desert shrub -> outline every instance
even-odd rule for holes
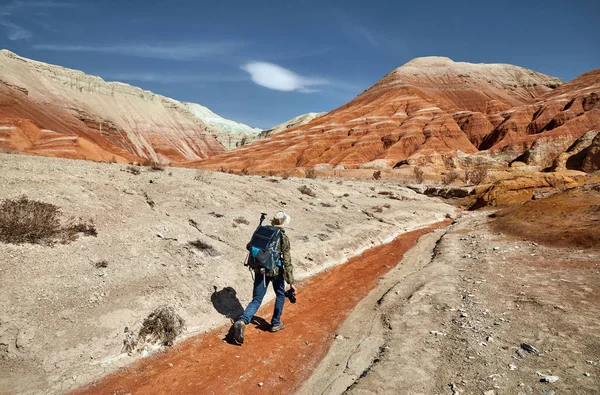
[[[236,224],[241,224],[248,225],[251,223],[248,220],[243,217],[238,217],[233,220]]]
[[[424,171],[419,167],[417,166],[413,168],[413,175],[417,183],[423,183],[424,179]]]
[[[335,205],[330,203],[324,202],[322,202],[321,205],[323,207],[331,208],[336,206]]]
[[[298,189],[302,194],[307,195],[312,197],[316,197],[317,196],[315,192],[309,187],[305,185],[301,185]]]
[[[289,179],[290,175],[291,174],[287,171],[283,173],[282,178],[284,180],[285,180]]]
[[[80,217],[79,222],[77,222],[69,225],[68,228],[77,233],[82,233],[87,236],[90,236],[97,237],[97,230],[92,220],[90,220],[87,222],[83,221]]]
[[[206,252],[210,255],[216,255],[217,251],[214,247],[207,243],[199,239],[197,240],[188,242],[189,245],[195,248],[200,251]]]
[[[30,200],[27,197],[23,196],[18,199],[11,200],[9,199],[3,201],[0,205],[0,241],[7,243],[19,244],[24,243],[51,244],[61,236],[62,231],[60,219],[61,213],[59,207],[53,204]]]
[[[442,183],[445,185],[449,185],[451,184],[459,178],[459,173],[455,171],[450,171],[442,176]]]
[[[151,159],[145,159],[141,164],[141,166],[147,167],[151,169],[149,170],[156,171],[164,171],[165,169],[164,165],[163,165],[158,162]]]
[[[383,211],[383,207],[379,206],[374,206],[373,208],[372,206],[372,211],[378,213],[382,213]]]
[[[481,184],[487,176],[488,172],[488,164],[468,164],[465,169],[465,182],[477,185]]]
[[[209,215],[214,216],[216,218],[220,218],[224,217],[224,215],[219,213],[214,212],[210,212]]]
[[[134,166],[128,166],[126,169],[126,171],[134,175],[139,175],[141,172],[139,168],[140,167]]]
[[[245,176],[249,174],[249,173],[248,169],[245,168],[243,169],[237,173],[238,175]]]
[[[315,179],[316,177],[316,173],[314,168],[309,168],[305,170],[305,177],[311,179]]]
[[[275,171],[271,170],[268,172],[268,176],[271,177],[277,176],[276,175]]]
[[[379,180],[381,177],[381,171],[379,170],[375,171],[374,171],[372,176],[374,180]]]
[[[392,207],[391,206],[389,203],[387,203],[383,205],[383,207],[388,209]]]
[[[70,222],[63,224],[61,220],[61,212],[58,206],[48,203],[30,200],[25,195],[17,199],[6,199],[0,205],[0,242],[18,244],[27,243],[51,245],[57,242],[66,243],[75,239],[78,232],[94,236],[98,235],[92,222],[86,223],[81,221],[76,223]]]
[[[115,155],[114,157],[113,155],[109,161],[110,164],[116,164],[117,162]]]
[[[93,263],[96,268],[107,268],[108,266],[108,261],[106,260],[100,260]]]
[[[173,307],[169,306],[161,306],[155,310],[144,320],[138,336],[138,344],[149,343],[159,343],[165,346],[172,346],[177,338],[186,328],[184,319],[177,314]]]

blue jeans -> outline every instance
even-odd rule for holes
[[[272,277],[266,276],[266,277],[260,274],[256,274],[254,281],[253,296],[252,300],[245,310],[243,314],[240,318],[245,324],[249,324],[252,318],[258,310],[266,293],[269,283],[272,282],[276,297],[273,315],[271,322],[271,326],[277,326],[281,323],[280,319],[282,314],[285,300],[285,280],[282,272],[277,276]]]

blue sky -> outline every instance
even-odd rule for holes
[[[19,1],[0,1],[0,46],[26,57],[83,71],[110,80],[120,80],[179,100],[199,103],[228,118],[265,129],[302,113],[331,110],[347,102],[395,68],[418,56],[447,56],[456,61],[517,64],[567,81],[587,71],[600,67],[600,1],[596,0],[438,1],[297,1],[153,1],[125,0],[117,1],[23,0]]]

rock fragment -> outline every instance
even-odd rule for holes
[[[531,345],[526,343],[522,343],[521,346],[521,348],[530,353],[538,353],[538,351],[535,347]]]
[[[540,379],[541,382],[552,383],[553,383],[559,380],[559,377],[557,376],[545,376]]]

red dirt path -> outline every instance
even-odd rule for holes
[[[372,248],[344,264],[317,275],[300,284],[297,304],[286,303],[282,320],[288,325],[285,330],[274,334],[266,331],[258,324],[251,324],[246,327],[246,342],[241,348],[223,341],[230,327],[221,327],[199,336],[182,342],[169,351],[138,361],[131,366],[108,376],[93,386],[76,391],[72,394],[175,394],[282,394],[294,392],[311,373],[329,350],[336,330],[354,308],[376,285],[380,277],[401,261],[402,255],[413,246],[420,236],[446,225],[448,220],[423,229],[401,235],[388,244]],[[259,310],[258,316],[270,320],[273,306],[271,302]]]

